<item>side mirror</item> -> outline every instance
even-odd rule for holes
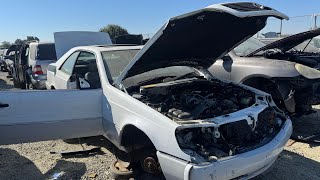
[[[70,80],[69,78],[70,82],[76,82],[77,81],[77,77],[74,73],[71,77],[70,75]]]
[[[79,78],[79,85],[80,87],[78,88],[83,89],[90,89],[91,88],[90,84],[87,80],[83,78]]]
[[[222,61],[232,61],[232,59],[229,55],[226,55],[220,59],[224,60]]]

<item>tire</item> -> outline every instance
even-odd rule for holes
[[[27,87],[25,83],[20,83],[20,89],[27,89]]]
[[[127,180],[134,177],[134,174],[132,170],[129,170],[125,168],[127,170],[125,171],[121,171],[119,168],[119,166],[122,166],[117,162],[119,161],[117,161],[113,162],[110,166],[111,175],[112,175],[114,179],[119,180]]]
[[[20,83],[13,78],[13,83],[15,88],[21,88],[21,83]]]
[[[31,83],[27,83],[26,86],[26,88],[31,90],[35,89],[33,84]]]

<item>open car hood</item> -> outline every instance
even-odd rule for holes
[[[146,44],[137,54],[124,70],[114,83],[116,85],[120,85],[123,79],[145,72],[156,69],[171,66],[187,66],[203,68],[209,68],[218,58],[223,56],[239,44],[250,37],[255,34],[265,26],[267,18],[271,16],[282,19],[288,19],[287,16],[279,12],[268,7],[253,3],[228,3],[226,4],[218,4],[209,6],[203,9],[172,18],[164,25],[160,29]]]
[[[273,42],[247,55],[247,57],[252,56],[262,51],[265,51],[271,49],[275,49],[275,48],[280,50],[283,52],[285,52],[291,49],[307,40],[315,37],[320,35],[320,28],[317,29],[308,31],[289,36]]]

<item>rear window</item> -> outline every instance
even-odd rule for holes
[[[57,60],[55,48],[55,45],[53,44],[40,44],[38,45],[37,54],[37,58],[35,59],[40,60]]]

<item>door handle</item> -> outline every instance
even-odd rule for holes
[[[6,104],[0,103],[0,108],[4,108],[9,107],[9,104]]]

